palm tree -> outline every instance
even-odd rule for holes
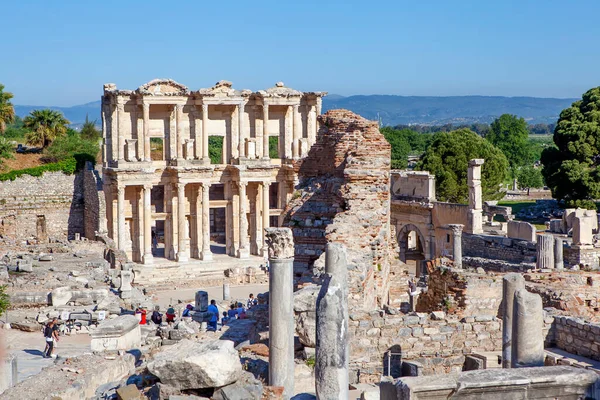
[[[15,115],[14,107],[10,101],[11,98],[13,98],[13,94],[9,92],[4,92],[4,85],[0,84],[0,133],[4,132],[7,123],[11,123],[14,121]]]
[[[67,131],[67,126],[70,122],[65,118],[61,112],[44,108],[43,110],[33,110],[23,121],[25,126],[29,131],[26,135],[27,144],[46,147],[56,138],[64,135]]]

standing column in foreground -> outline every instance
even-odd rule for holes
[[[144,185],[143,189],[144,201],[144,209],[143,213],[144,219],[143,223],[144,229],[143,228],[144,240],[144,245],[143,264],[153,264],[152,243],[152,229],[151,227],[152,223],[152,219],[151,212],[152,214],[151,199],[151,193],[152,185]]]
[[[518,273],[509,273],[503,276],[503,297],[502,301],[503,307],[502,356],[502,368],[511,368],[512,350],[512,330],[514,321],[513,320],[514,294],[516,290],[524,289],[524,279],[522,275]]]
[[[463,224],[451,224],[447,226],[451,229],[453,237],[453,253],[454,267],[462,269],[462,236]]]
[[[539,269],[554,269],[554,247],[555,245],[553,236],[548,234],[537,235],[537,258],[536,267]]]
[[[560,270],[564,269],[563,247],[563,239],[559,237],[555,237],[554,257],[555,261],[555,269],[560,269]]]
[[[248,258],[250,254],[249,246],[248,229],[248,222],[246,204],[246,190],[247,182],[238,182],[239,190],[239,231],[240,229],[239,238],[239,243],[238,258]]]
[[[326,275],[325,280],[317,299],[316,332],[316,348],[315,381],[317,399],[325,400],[334,399],[344,400],[349,398],[349,384],[348,371],[349,353],[348,330],[348,310],[347,263],[346,248],[338,243],[328,243],[326,249],[325,271]]]
[[[185,197],[185,183],[180,182],[177,184],[178,196],[178,246],[177,261],[182,262],[188,261],[188,258],[186,244],[187,235]]]
[[[292,231],[288,228],[270,228],[265,231],[269,248],[269,370],[269,386],[284,386],[284,399],[290,399],[294,393],[294,337],[295,329],[293,313],[293,277],[294,245]]]
[[[543,325],[543,308],[541,296],[537,294],[529,293],[524,288],[516,291],[514,295],[513,321],[512,338],[513,338],[512,349],[511,368],[536,367],[544,366],[544,361],[545,357],[544,352]]]

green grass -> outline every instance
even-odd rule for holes
[[[515,215],[520,212],[520,211],[533,205],[535,205],[536,201],[527,201],[516,200],[512,201],[499,201],[498,204],[500,206],[512,207],[512,214]]]

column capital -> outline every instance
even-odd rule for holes
[[[446,226],[451,230],[454,235],[458,235],[462,234],[462,233],[464,226],[463,224],[450,224]]]
[[[248,184],[250,182],[243,181],[239,181],[238,184],[239,187],[243,187],[245,188]]]
[[[299,104],[293,104],[292,106],[294,111],[297,112],[299,108]]]
[[[118,111],[124,111],[124,105],[126,105],[122,102],[118,101],[116,104],[116,109],[117,107]]]
[[[178,112],[184,111],[183,110],[184,104],[178,103],[174,105],[176,106],[175,107]]]
[[[200,183],[202,187],[210,188],[211,184],[211,182],[207,181],[201,181]]]
[[[151,190],[153,186],[153,184],[150,184],[149,183],[141,185],[143,186],[143,189],[147,190]]]
[[[119,195],[123,193],[124,193],[126,186],[124,185],[117,185],[116,188],[117,194],[119,194]]]
[[[149,110],[150,104],[146,102],[142,102],[142,107],[144,112],[149,112]]]
[[[208,107],[209,105],[205,103],[203,103],[202,106],[202,111],[204,112],[208,112]]]

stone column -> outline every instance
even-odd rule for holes
[[[198,119],[198,111],[195,105],[192,112],[194,124],[194,159],[202,159],[202,132],[200,127],[200,123]]]
[[[268,159],[270,158],[269,153],[269,132],[268,128],[269,112],[269,105],[267,104],[263,104],[263,159]]]
[[[208,104],[202,104],[202,159],[206,162],[210,163],[209,151],[208,138],[209,140],[208,123]]]
[[[299,119],[300,119],[299,109],[299,105],[295,104],[292,108],[293,127],[292,142],[292,157],[295,159],[300,157],[300,140],[302,133]]]
[[[502,368],[511,368],[512,350],[512,336],[513,322],[514,294],[517,290],[524,289],[525,282],[523,276],[518,273],[509,273],[503,276],[503,287],[502,312],[503,316],[502,347]]]
[[[210,184],[203,182],[202,185],[202,246],[201,259],[207,261],[213,260],[212,253],[210,247],[210,205],[209,194]]]
[[[238,257],[241,258],[248,258],[250,254],[249,253],[248,222],[247,215],[246,201],[247,202],[246,190],[247,182],[238,182],[239,192],[239,227],[240,231]]]
[[[543,308],[541,296],[526,291],[526,289],[518,289],[514,295],[512,340],[512,351],[511,368],[534,367],[539,367],[544,366],[543,312]]]
[[[176,158],[181,161],[184,157],[183,150],[184,146],[183,133],[183,104],[176,104],[176,125],[177,143]]]
[[[117,207],[118,229],[118,246],[119,250],[125,250],[126,243],[125,222],[125,186],[117,186]]]
[[[244,109],[245,103],[242,102],[237,106],[238,110],[238,128],[239,150],[239,158],[245,158],[246,156],[245,142],[244,127],[244,118],[243,120],[244,113]]]
[[[451,224],[447,226],[451,229],[453,238],[453,252],[454,268],[462,268],[462,232],[464,225],[460,224]]]
[[[151,204],[151,185],[144,185],[143,189],[144,197],[144,219],[143,223],[144,245],[143,264],[153,264],[152,245],[152,235],[151,226],[152,222],[151,211],[152,213]]]
[[[186,246],[186,236],[187,238],[186,229],[186,218],[185,195],[185,183],[180,182],[177,184],[178,198],[178,246],[177,261],[182,262],[188,261],[187,251]]]
[[[143,111],[143,125],[144,147],[144,158],[143,156],[144,161],[151,161],[151,149],[149,129],[149,113],[150,105],[146,103],[142,103]]]
[[[223,283],[223,301],[227,301],[230,300],[230,287],[229,283]]]
[[[326,276],[323,285],[317,298],[315,383],[317,399],[334,399],[345,400],[349,398],[348,363],[349,359],[348,314],[347,259],[345,246],[338,243],[328,243],[326,248],[325,267]]]
[[[284,386],[284,399],[290,399],[294,393],[294,339],[295,327],[293,313],[293,275],[294,247],[292,231],[288,228],[268,228],[266,233],[269,250],[269,333],[269,386]]]
[[[118,101],[117,106],[117,116],[118,134],[117,141],[118,145],[117,150],[117,155],[119,163],[124,162],[125,150],[124,123],[125,113],[124,108],[124,104]]]
[[[554,269],[554,236],[547,234],[543,234],[541,235],[537,235],[537,258],[536,267],[539,269]]]
[[[316,107],[312,105],[307,105],[307,125],[308,139],[308,143],[309,151],[311,146],[315,143],[316,139]]]
[[[270,226],[270,206],[269,208],[270,183],[267,181],[262,182],[262,186],[263,192],[262,190],[263,206],[262,212],[263,244],[262,254],[265,258],[268,254],[268,249],[265,232]]]
[[[469,161],[468,168],[468,179],[469,201],[469,223],[470,233],[478,234],[483,232],[482,224],[483,220],[482,213],[482,200],[481,177],[481,167],[484,163],[484,159],[473,159]]]
[[[559,269],[560,270],[564,269],[563,250],[563,239],[559,237],[555,237],[554,257],[555,263],[555,269]]]
[[[283,157],[285,159],[291,159],[292,157],[293,129],[293,120],[292,123],[292,129],[289,128],[290,124],[290,115],[292,111],[292,106],[290,105],[286,107],[284,119],[284,123],[283,148],[284,152]]]

